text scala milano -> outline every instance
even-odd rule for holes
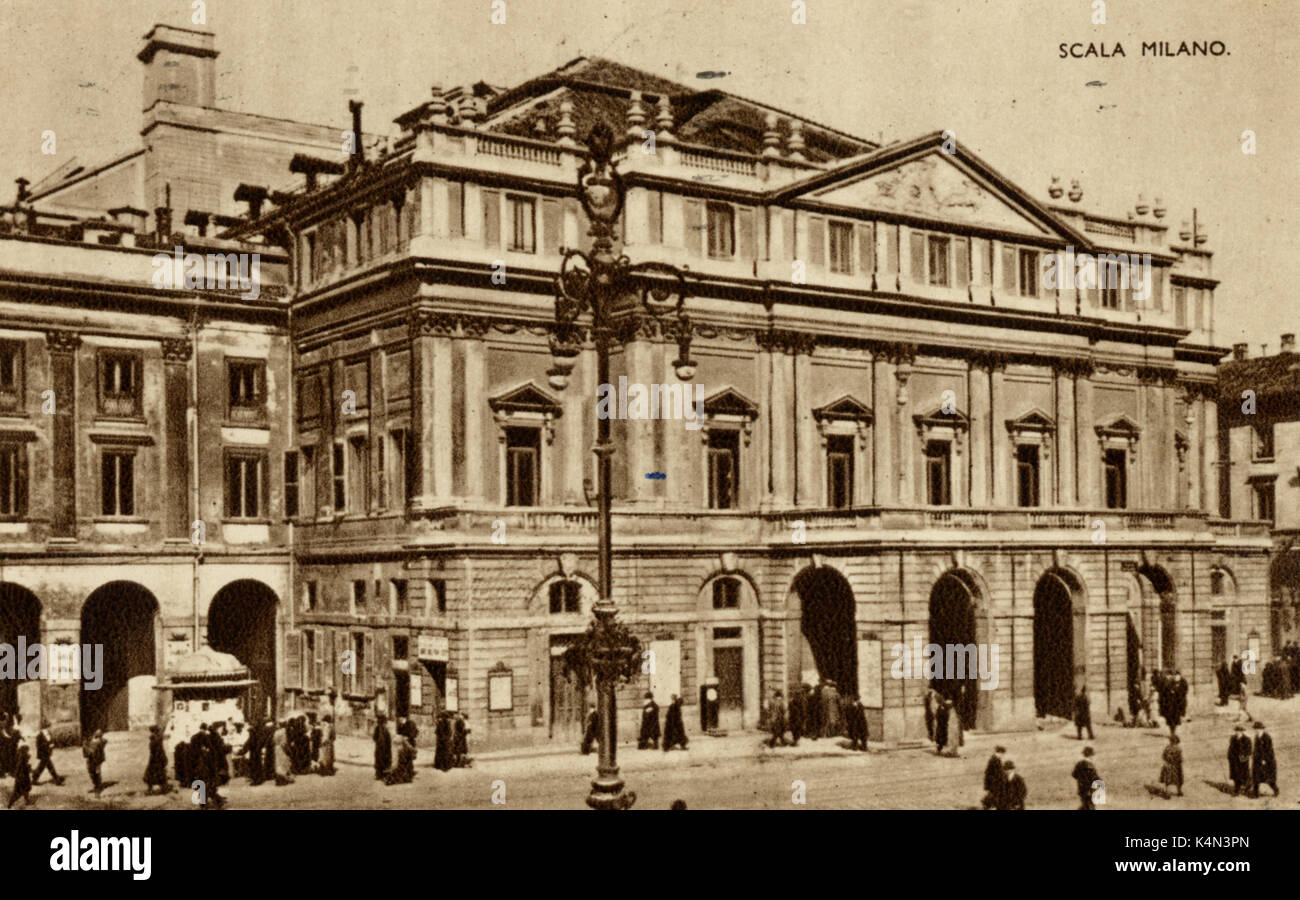
[[[1206,41],[1179,42],[1163,41],[1142,42],[1140,56],[1145,57],[1170,58],[1188,56],[1220,56],[1231,55],[1222,41]],[[1063,43],[1058,44],[1058,58],[1111,58],[1128,56],[1120,41],[1112,45],[1105,43]]]

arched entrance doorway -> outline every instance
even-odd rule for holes
[[[113,582],[95,590],[84,604],[81,617],[81,640],[83,644],[102,647],[102,685],[97,689],[87,689],[83,678],[80,715],[83,735],[100,728],[106,731],[145,727],[156,723],[156,698],[153,688],[156,681],[157,655],[158,602],[148,590],[133,582]]]
[[[251,677],[259,683],[251,706],[253,710],[263,709],[266,698],[275,698],[276,692],[276,617],[278,598],[269,587],[258,581],[245,579],[233,582],[223,587],[212,600],[207,615],[207,643],[213,650],[232,654],[249,669]]]
[[[1037,717],[1055,716],[1069,719],[1072,715],[1076,681],[1082,674],[1084,655],[1083,607],[1078,597],[1078,587],[1066,573],[1051,570],[1041,577],[1034,592],[1034,696]]]
[[[1173,670],[1178,668],[1178,644],[1176,594],[1172,580],[1165,570],[1156,566],[1147,566],[1139,570],[1139,574],[1145,581],[1144,588],[1149,588],[1158,598],[1158,616],[1155,621],[1157,631],[1155,645],[1159,653],[1159,658],[1155,663],[1156,668],[1163,670]]]
[[[974,578],[965,570],[954,569],[941,576],[932,589],[929,606],[929,642],[937,646],[944,659],[939,679],[930,679],[930,686],[946,699],[952,700],[965,728],[975,728],[979,696],[979,630],[975,602],[979,594]],[[955,666],[949,671],[949,659],[956,660],[960,656],[964,661],[959,672]]]
[[[19,638],[28,646],[40,642],[40,625],[41,605],[36,596],[25,588],[12,584],[0,584],[0,644],[13,645],[16,665],[13,676],[0,678],[0,711],[11,715],[16,712],[22,713],[25,719],[30,717],[31,711],[27,696],[30,688],[35,687],[39,692],[39,683],[27,684],[26,676],[25,655],[18,655]],[[36,700],[39,714],[39,696]]]
[[[842,695],[857,694],[858,688],[855,603],[852,590],[846,579],[836,570],[824,566],[806,569],[795,579],[794,589],[800,600],[800,632],[805,653],[801,655],[799,670],[790,674],[797,679],[803,672],[814,666],[820,678],[833,680]]]

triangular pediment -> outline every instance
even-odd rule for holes
[[[969,427],[969,417],[959,409],[949,412],[943,411],[942,407],[935,407],[927,413],[914,415],[912,420],[918,429],[941,427],[964,429]]]
[[[1052,417],[1040,409],[1035,408],[1016,418],[1007,420],[1006,425],[1007,429],[1012,432],[1049,432],[1055,430],[1055,423]]]
[[[560,415],[561,406],[556,398],[532,382],[526,382],[504,393],[489,398],[489,406],[493,411],[528,412]]]
[[[821,420],[848,420],[869,422],[874,418],[871,408],[850,395],[846,395],[813,411],[814,418]]]
[[[1095,430],[1099,436],[1106,437],[1137,438],[1140,434],[1142,427],[1126,415],[1121,415],[1106,424],[1096,426]]]
[[[744,416],[750,418],[755,418],[758,413],[758,407],[741,393],[733,388],[728,387],[707,398],[704,402],[704,411],[707,416],[728,415]]]

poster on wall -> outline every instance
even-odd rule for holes
[[[680,642],[676,640],[650,641],[649,648],[650,656],[645,662],[652,667],[650,673],[650,683],[655,702],[661,706],[666,706],[670,703],[673,693],[681,697],[681,673]]]
[[[882,657],[883,647],[881,640],[871,639],[858,640],[858,685],[859,695],[865,708],[882,709],[884,705],[883,699]]]
[[[422,692],[423,680],[423,673],[417,670],[412,672],[409,681],[409,689],[408,702],[411,709],[416,710],[420,709],[423,704]]]
[[[494,671],[489,674],[489,711],[504,711],[512,709],[513,703],[512,695],[513,677],[511,671]]]
[[[458,702],[458,678],[449,676],[445,680],[445,710],[456,713],[459,709]]]

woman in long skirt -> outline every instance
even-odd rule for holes
[[[1162,755],[1163,765],[1160,777],[1161,784],[1167,787],[1176,785],[1178,797],[1183,795],[1182,787],[1184,779],[1183,772],[1183,757],[1177,736],[1173,734]]]

